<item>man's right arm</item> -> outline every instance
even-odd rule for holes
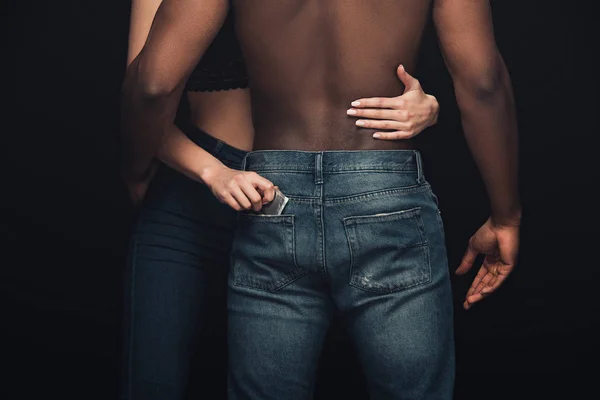
[[[228,9],[228,0],[164,0],[158,10],[146,42],[140,53],[127,68],[122,90],[122,174],[128,184],[142,182],[151,170],[152,162],[160,147],[165,134],[174,128],[173,124],[176,112],[187,78],[218,32],[225,19]]]

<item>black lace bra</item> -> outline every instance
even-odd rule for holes
[[[230,11],[221,29],[190,76],[186,85],[187,91],[215,91],[242,88],[248,88],[248,82],[246,70],[240,46],[235,34],[233,15]]]

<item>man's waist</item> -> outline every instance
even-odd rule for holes
[[[255,132],[253,150],[293,150],[314,152],[323,151],[352,151],[375,150],[415,150],[415,141],[411,139],[397,140],[386,140],[376,139],[372,136],[379,130],[360,128],[354,126],[319,130],[304,128],[291,128],[282,126],[278,129],[266,129],[258,127]]]
[[[420,153],[415,150],[334,150],[314,151],[278,149],[276,150],[260,150],[249,152],[246,158],[244,169],[255,171],[279,171],[312,172],[319,170],[325,172],[382,171],[413,172],[420,169],[422,163]]]

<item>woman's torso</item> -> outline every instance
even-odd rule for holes
[[[241,51],[234,31],[233,14],[230,12],[223,26],[189,78],[186,86],[190,109],[190,117],[193,124],[217,138],[237,148],[248,151],[252,149],[253,131],[249,92],[245,66]]]

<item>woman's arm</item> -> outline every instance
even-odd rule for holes
[[[194,180],[201,181],[206,171],[221,164],[218,160],[191,141],[179,129],[173,129],[166,132],[162,145],[156,157],[172,168]],[[127,66],[131,64],[143,49],[146,42],[154,19],[163,0],[132,0],[131,5],[130,25],[128,41]],[[155,168],[152,168],[143,181],[135,183],[131,188],[132,200],[137,203],[141,201],[154,174]]]
[[[221,26],[227,12],[227,2],[223,0],[213,0],[201,2],[189,0],[133,0],[129,40],[128,65],[123,86],[122,116],[123,120],[122,131],[124,156],[123,163],[123,175],[133,201],[138,202],[142,200],[148,183],[154,172],[153,160],[157,157],[173,168],[192,178],[206,183],[218,199],[237,210],[253,208],[259,210],[263,203],[272,200],[274,193],[272,183],[254,173],[235,171],[226,167],[218,160],[188,139],[173,123],[176,110],[187,78]]]
[[[128,67],[141,51],[145,44],[153,21],[157,11],[163,0],[131,0],[131,8],[129,34],[128,41],[127,65]]]
[[[133,61],[139,54],[144,46],[154,18],[162,0],[131,0],[130,20],[128,40],[127,63],[128,68]],[[139,204],[145,196],[150,182],[153,178],[156,171],[156,166],[155,162],[151,167],[150,171],[144,179],[136,182],[127,182],[127,187],[131,201],[135,204]]]

